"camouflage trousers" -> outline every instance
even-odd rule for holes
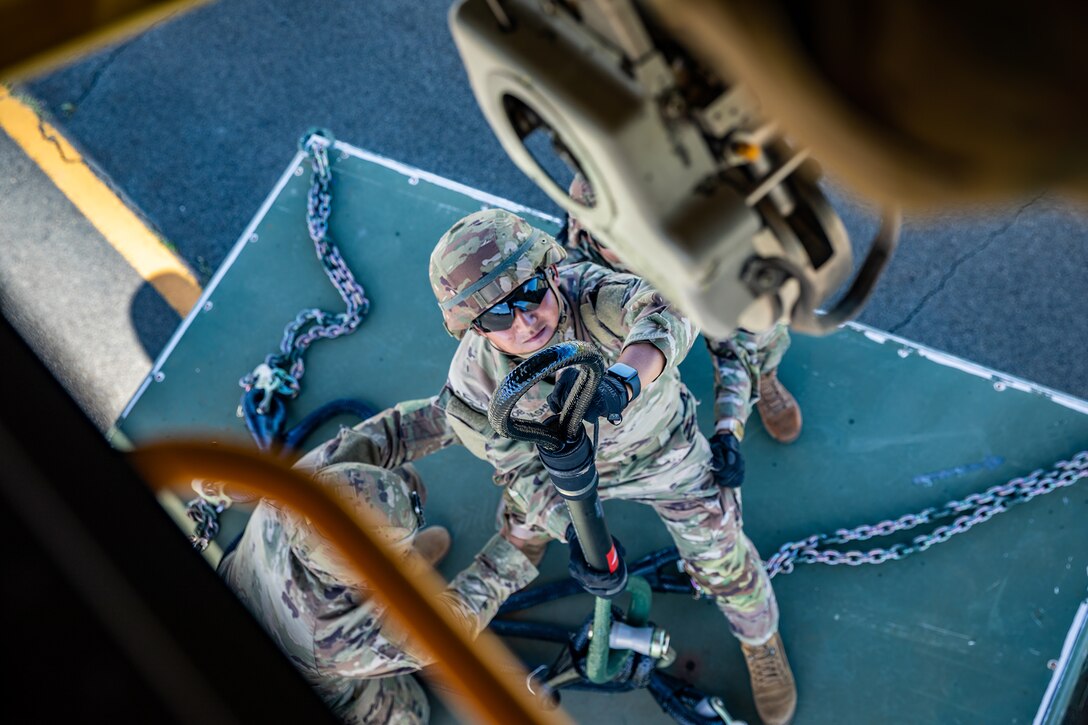
[[[709,444],[699,431],[695,418],[695,401],[685,387],[681,396],[683,407],[682,424],[667,432],[660,448],[645,457],[634,456],[619,462],[598,461],[601,500],[617,499],[641,502],[653,507],[671,536],[688,573],[702,592],[713,598],[726,617],[734,635],[745,644],[763,644],[777,629],[779,612],[772,587],[756,548],[743,532],[739,490],[721,488],[713,481]],[[499,525],[510,534],[540,548],[550,539],[564,540],[569,518],[564,502],[550,483],[547,473],[540,471],[508,483],[499,511]]]
[[[779,323],[765,332],[755,333],[740,329],[727,339],[718,341],[706,340],[714,368],[716,432],[728,431],[733,433],[739,441],[743,439],[745,426],[753,408],[760,398],[758,382],[761,376],[776,369],[790,345],[790,336],[786,325]]]
[[[347,725],[425,725],[429,722],[430,708],[426,695],[413,674],[359,679],[349,702],[342,706],[332,708]]]

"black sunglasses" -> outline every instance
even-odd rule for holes
[[[481,332],[493,332],[509,330],[513,325],[515,318],[515,309],[519,309],[525,312],[533,311],[539,307],[548,293],[549,288],[544,274],[538,274],[521,285],[505,298],[478,316],[473,323]]]

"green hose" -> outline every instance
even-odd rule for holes
[[[613,650],[608,647],[612,621],[612,603],[609,599],[598,597],[595,601],[594,621],[592,630],[593,634],[589,644],[586,668],[588,679],[595,684],[602,684],[614,680],[627,664],[632,655],[631,650]],[[652,590],[644,578],[636,576],[630,576],[625,590],[631,594],[631,600],[627,612],[626,621],[633,626],[643,626],[647,624],[652,601]]]

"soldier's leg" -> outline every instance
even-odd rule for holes
[[[686,570],[698,587],[714,600],[726,617],[735,636],[744,643],[756,645],[766,642],[777,629],[779,613],[773,590],[755,547],[743,532],[739,498],[734,489],[717,488],[707,474],[706,480],[676,499],[652,501],[652,504],[674,540]]]
[[[765,428],[771,436],[780,442],[787,443],[794,441],[799,437],[802,426],[802,415],[796,400],[777,377],[777,369],[790,343],[789,333],[785,325],[779,323],[771,330],[755,338],[756,349],[755,360],[759,369],[759,380],[756,405]]]
[[[796,706],[797,695],[795,683],[778,629],[778,607],[772,587],[755,547],[743,532],[739,491],[728,487],[708,492],[705,483],[685,492],[685,498],[652,503],[676,542],[686,570],[696,586],[713,598],[726,617],[735,636],[740,640],[750,674],[753,698],[762,721],[770,725],[784,725],[792,719]],[[710,495],[697,495],[701,491]]]
[[[791,340],[787,325],[778,322],[772,329],[758,337],[755,342],[756,348],[756,359],[761,374],[765,374],[777,368],[791,344]]]
[[[654,507],[672,537],[687,571],[702,590],[712,597],[726,617],[735,636],[741,641],[751,677],[754,700],[764,723],[780,725],[789,721],[796,703],[796,689],[778,631],[778,607],[771,584],[756,549],[743,532],[738,489],[716,486],[709,442],[699,433],[690,394],[681,386],[686,415],[657,455],[621,466],[601,467],[602,497],[637,500]],[[607,486],[608,478],[617,479]]]
[[[360,680],[352,699],[345,708],[335,708],[342,719],[350,725],[425,725],[429,722],[430,710],[426,695],[420,685],[411,674]]]

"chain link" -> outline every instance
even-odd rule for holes
[[[212,540],[218,535],[220,528],[219,515],[223,510],[222,505],[215,505],[203,498],[198,497],[187,504],[186,516],[195,523],[194,533],[190,536],[190,541],[196,550],[202,552],[206,550]]]
[[[239,381],[246,393],[256,388],[264,392],[256,411],[263,415],[267,414],[275,394],[291,399],[297,397],[305,368],[303,356],[310,345],[318,339],[332,339],[353,332],[367,316],[370,304],[363,288],[344,261],[339,250],[328,235],[332,201],[331,183],[332,179],[328,151],[334,142],[330,133],[315,130],[302,138],[300,145],[309,156],[312,170],[306,217],[307,229],[322,267],[346,305],[345,312],[333,313],[316,308],[302,310],[285,328],[278,351],[267,356],[263,362]],[[204,551],[219,532],[218,516],[224,508],[199,497],[187,503],[186,515],[196,523],[196,529],[190,539],[197,550]]]
[[[328,236],[332,200],[331,185],[332,179],[328,151],[332,143],[331,136],[315,131],[301,141],[302,149],[309,154],[312,171],[307,207],[307,228],[324,271],[347,306],[344,312],[334,313],[316,308],[302,310],[285,328],[278,353],[268,354],[264,362],[240,380],[240,384],[247,392],[256,386],[266,392],[257,410],[267,414],[273,393],[294,399],[299,393],[301,379],[305,371],[304,353],[312,343],[319,339],[331,339],[353,332],[367,316],[370,304],[363,288],[344,261],[339,250]]]
[[[857,566],[864,564],[878,564],[891,560],[899,560],[944,542],[954,536],[965,532],[1014,506],[1061,488],[1067,487],[1088,476],[1088,451],[1081,451],[1067,461],[1060,461],[1049,471],[1036,470],[1030,474],[944,504],[873,525],[864,525],[849,529],[839,529],[830,534],[816,534],[795,542],[786,543],[764,563],[770,577],[792,573],[796,564],[818,564]],[[846,544],[885,536],[949,518],[954,519],[928,533],[915,536],[910,543],[898,543],[886,548],[874,548],[867,551],[852,550],[846,551],[820,547]]]

